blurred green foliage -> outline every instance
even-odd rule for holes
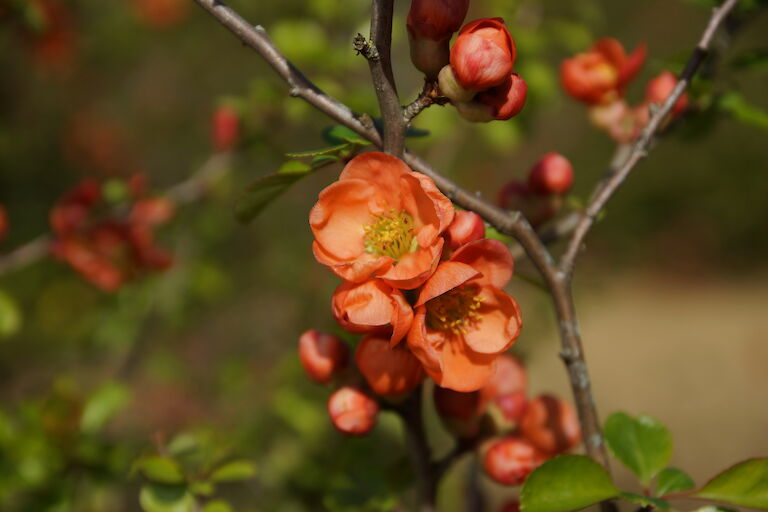
[[[209,157],[209,117],[216,104],[231,103],[242,115],[243,137],[231,170],[208,198],[180,209],[161,241],[177,255],[174,268],[109,295],[96,290],[64,266],[46,259],[0,278],[0,509],[11,512],[129,511],[184,512],[196,502],[207,511],[389,511],[413,484],[398,422],[386,412],[370,437],[349,440],[332,431],[324,410],[327,391],[306,383],[293,353],[299,333],[309,327],[333,329],[327,301],[337,281],[313,262],[306,216],[319,189],[337,176],[342,164],[330,162],[295,185],[247,228],[236,223],[232,207],[248,183],[281,167],[286,154],[355,141],[322,139],[328,120],[301,101],[288,98],[285,87],[267,65],[189,1],[175,24],[159,27],[147,22],[134,1],[72,0],[76,47],[73,64],[63,70],[38,65],[17,25],[3,20],[0,34],[0,202],[8,208],[11,233],[0,244],[0,255],[47,231],[50,206],[84,175],[106,181],[108,198],[119,203],[125,192],[116,185],[132,172],[145,171],[158,191],[191,175]],[[701,114],[679,122],[612,204],[593,236],[593,257],[605,265],[663,263],[707,267],[714,264],[742,270],[763,263],[768,252],[766,156],[765,34],[768,18],[763,10],[744,13],[718,42],[718,51],[693,91]],[[491,197],[508,179],[523,177],[542,152],[557,150],[572,159],[577,175],[574,203],[585,197],[609,160],[613,142],[589,127],[584,108],[562,95],[557,63],[603,36],[615,36],[629,46],[648,40],[651,58],[638,85],[666,67],[679,71],[709,12],[697,2],[611,2],[607,0],[473,0],[469,17],[503,16],[519,47],[517,70],[529,82],[529,103],[513,121],[470,126],[449,107],[431,107],[414,123],[430,135],[409,140],[409,145],[446,173]],[[284,53],[321,87],[359,112],[378,113],[366,65],[351,49],[352,35],[367,31],[368,2],[328,0],[231,1],[248,20],[263,25]],[[423,83],[408,61],[404,22],[408,2],[398,2],[394,36],[395,71],[404,103],[416,97]],[[461,482],[444,489],[445,510],[458,510]],[[542,305],[526,319],[534,327]],[[639,99],[642,85],[634,86],[629,97]],[[440,438],[440,427],[433,420],[431,430]]]

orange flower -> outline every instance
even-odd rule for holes
[[[375,394],[386,396],[394,396],[406,394],[415,389],[422,381],[425,376],[419,360],[415,358],[408,348],[403,345],[391,347],[388,339],[372,335],[363,337],[357,348],[355,358],[358,367]]]
[[[316,259],[345,280],[360,283],[375,275],[394,288],[413,289],[424,283],[434,270],[440,258],[444,241],[440,235],[452,221],[454,213],[453,204],[438,189],[429,177],[411,171],[400,159],[378,152],[362,154],[350,161],[344,169],[338,181],[321,191],[318,201],[310,213],[310,225],[315,238],[313,249]]]
[[[381,280],[375,279],[370,279],[362,283],[354,283],[346,282],[339,286],[334,293],[332,300],[332,312],[339,325],[350,333],[369,333],[391,329],[390,345],[394,347],[407,333],[413,320],[413,311],[400,290],[392,288]]]
[[[512,276],[513,262],[508,249],[500,241],[485,239],[465,245],[457,250],[449,260],[441,263],[422,289],[416,302],[415,316],[407,340],[413,352],[421,361],[426,371],[440,386],[459,391],[472,391],[482,388],[493,374],[496,357],[511,346],[519,334],[521,326],[521,313],[516,301],[502,290]]]
[[[642,43],[628,56],[620,42],[612,38],[604,38],[597,41],[589,52],[582,53],[563,61],[561,65],[561,80],[564,87],[571,96],[578,100],[591,105],[610,102],[623,95],[624,89],[641,68],[646,58],[646,46]]]

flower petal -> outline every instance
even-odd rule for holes
[[[494,239],[483,239],[465,245],[458,249],[452,256],[450,261],[463,263],[469,265],[483,275],[476,281],[482,285],[489,285],[502,289],[512,277],[514,264],[510,251],[502,242]]]
[[[405,174],[410,174],[411,170],[404,162],[393,156],[379,152],[369,152],[355,157],[346,165],[339,178],[340,181],[354,180],[359,179],[375,185],[390,204],[389,208],[400,209],[401,185],[400,178]]]
[[[413,321],[414,314],[412,308],[400,291],[395,289],[392,294],[393,312],[391,322],[393,330],[390,340],[390,346],[395,347],[407,334]]]
[[[430,331],[426,328],[426,309],[424,306],[416,307],[412,323],[407,336],[407,343],[412,352],[421,362],[425,369],[434,379],[434,374],[441,374],[441,347],[445,344],[446,340],[443,334],[438,332]]]
[[[462,392],[469,392],[481,389],[494,374],[496,354],[481,354],[474,352],[464,343],[458,339],[454,339],[444,345],[442,352],[442,379],[436,383],[440,386]]]
[[[519,307],[514,299],[501,290],[490,287],[483,287],[480,296],[484,299],[483,304],[478,311],[479,317],[467,331],[464,335],[464,340],[471,350],[478,353],[491,355],[500,353],[508,349],[518,337],[522,326],[522,321]]]
[[[353,282],[362,282],[370,278],[375,274],[385,272],[392,265],[392,259],[385,256],[376,256],[363,253],[357,260],[347,261],[341,261],[333,255],[327,253],[319,243],[315,240],[312,247],[315,258],[320,263],[327,266],[337,275],[343,279]]]
[[[340,260],[348,260],[359,257],[364,251],[364,225],[371,222],[372,217],[369,205],[376,195],[374,187],[362,180],[347,180],[333,183],[320,192],[318,201],[312,209],[309,216],[310,226],[317,242],[322,246],[324,252]]]
[[[413,252],[407,254],[402,257],[386,271],[379,276],[388,284],[395,288],[402,289],[415,289],[424,283],[432,274],[438,265],[444,242],[443,238],[437,238],[432,245],[426,248],[420,248]]]
[[[435,272],[426,283],[419,295],[416,306],[422,306],[428,301],[451,290],[473,278],[479,276],[479,272],[475,268],[463,263],[450,261],[446,261],[439,264]]]

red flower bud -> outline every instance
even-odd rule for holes
[[[213,115],[212,122],[212,140],[215,151],[228,151],[233,149],[238,142],[240,131],[240,122],[238,113],[231,107],[224,105],[216,109]]]
[[[413,0],[408,16],[407,23],[409,38],[411,59],[415,67],[431,78],[436,77],[442,67],[449,63],[449,54],[448,43],[452,34],[459,29],[466,15],[469,5],[469,0]]]
[[[299,358],[307,376],[320,383],[327,383],[342,369],[346,366],[348,359],[348,349],[345,343],[335,336],[318,331],[313,328],[302,334],[299,340]]]
[[[626,86],[637,73],[644,62],[646,55],[646,45],[640,45],[627,57],[622,44],[612,38],[605,38],[597,41],[589,52],[579,54],[562,62],[561,67],[561,80],[564,87],[569,94],[576,99],[591,105],[613,101],[622,95]]]
[[[457,80],[462,87],[469,90],[480,91],[500,85],[506,81],[512,72],[516,54],[514,42],[501,18],[487,18],[473,21],[465,25],[460,32],[450,52],[450,63]]]
[[[134,0],[134,5],[137,15],[142,22],[151,27],[158,29],[166,28],[174,25],[183,19],[188,10],[188,3],[183,0]]]
[[[101,198],[101,185],[94,180],[87,178],[63,196],[54,206],[51,211],[49,218],[53,231],[59,235],[69,234],[80,227],[87,219],[92,208]]]
[[[531,193],[530,189],[527,183],[519,180],[511,180],[500,189],[497,196],[497,204],[502,208],[508,210],[523,210]]]
[[[511,354],[503,354],[496,359],[496,369],[494,374],[484,388],[484,394],[490,397],[494,397],[519,392],[525,393],[527,388],[527,373],[524,366],[520,360]]]
[[[8,219],[6,210],[4,206],[0,203],[0,240],[1,242],[6,235],[8,230]]]
[[[520,425],[522,436],[542,451],[551,454],[558,454],[571,449],[578,445],[581,439],[581,432],[577,417],[572,407],[566,402],[550,395],[541,395],[528,404]]]
[[[656,77],[649,82],[646,88],[645,95],[646,102],[650,103],[663,104],[673,91],[677,83],[677,79],[673,73],[669,71],[663,71]],[[673,107],[670,113],[674,116],[680,115],[686,108],[688,100],[686,92],[678,100]]]
[[[530,171],[529,175],[528,184],[533,192],[543,195],[563,195],[569,191],[573,183],[574,175],[573,168],[569,161],[563,156],[555,152],[551,152],[544,155]]]
[[[501,439],[493,443],[488,450],[484,459],[484,466],[488,475],[499,483],[506,485],[521,485],[531,472],[545,460],[545,456],[533,445],[526,440],[509,436]]]
[[[133,205],[129,217],[129,222],[140,224],[147,226],[155,226],[163,224],[172,218],[175,212],[175,205],[171,200],[165,197],[156,197],[137,200]]]
[[[476,96],[476,101],[490,107],[493,118],[497,120],[507,120],[518,114],[524,107],[527,95],[527,83],[518,75],[513,73],[503,84],[482,92]]]
[[[335,428],[346,435],[366,435],[376,424],[379,408],[378,403],[370,397],[358,389],[347,386],[339,389],[330,396],[327,407],[330,418]]]
[[[516,423],[520,421],[524,414],[527,404],[526,392],[518,391],[498,396],[494,398],[494,402],[502,414],[503,418],[508,421]]]
[[[385,396],[393,396],[409,393],[421,383],[424,377],[424,373],[421,363],[410,351],[404,343],[391,347],[389,336],[383,337],[371,335],[362,338],[358,346],[354,357],[360,371],[375,394]]]
[[[460,210],[455,213],[454,218],[447,231],[448,243],[450,248],[454,250],[463,245],[471,242],[485,238],[485,226],[481,217],[473,212]]]

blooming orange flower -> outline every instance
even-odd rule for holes
[[[646,47],[644,43],[640,45],[628,56],[620,42],[612,38],[604,38],[597,41],[589,52],[582,53],[563,61],[561,65],[561,80],[564,87],[569,94],[576,99],[591,105],[610,102],[623,95],[624,89],[641,68],[646,58]]]
[[[508,249],[500,241],[485,239],[465,245],[457,250],[449,260],[441,263],[422,289],[416,302],[415,316],[407,340],[413,352],[421,361],[426,371],[440,386],[459,391],[473,391],[481,388],[493,374],[496,358],[513,344],[521,329],[521,313],[516,301],[502,290],[512,276],[513,262]]]
[[[343,170],[338,181],[321,191],[318,201],[310,213],[310,225],[315,238],[313,249],[316,259],[345,280],[360,283],[375,275],[394,288],[413,289],[424,283],[434,270],[440,258],[444,241],[440,235],[452,221],[455,211],[450,200],[441,193],[429,177],[412,171],[400,159],[378,152],[370,152],[352,159]]]
[[[420,361],[414,357],[410,350],[403,344],[396,347],[391,347],[388,339],[373,335],[369,335],[362,338],[356,350],[355,360],[360,371],[363,375],[371,389],[378,395],[389,396],[403,395],[412,391],[423,381],[424,373]]]
[[[349,332],[360,334],[387,330],[391,330],[390,344],[394,346],[408,333],[413,317],[413,311],[400,290],[394,289],[379,279],[370,279],[362,283],[345,282],[335,290],[332,300],[332,312],[340,326]]]

